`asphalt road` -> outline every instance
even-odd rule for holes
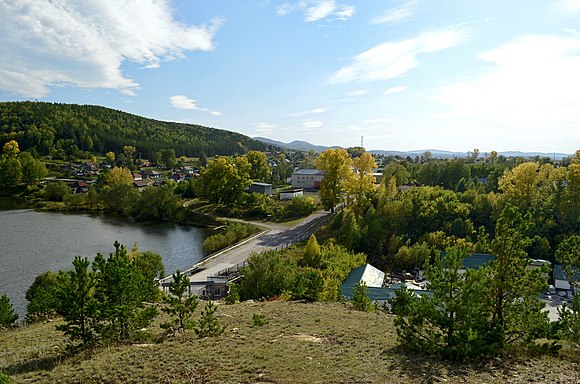
[[[331,214],[327,211],[318,211],[301,220],[289,223],[250,222],[264,229],[264,231],[257,235],[243,241],[234,246],[213,255],[203,261],[198,263],[188,270],[183,272],[191,272],[190,281],[195,282],[207,281],[207,277],[216,275],[223,270],[240,264],[247,260],[252,253],[265,251],[288,246],[304,239],[312,233],[312,228],[321,220]]]

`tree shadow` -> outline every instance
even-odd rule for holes
[[[412,351],[399,346],[395,346],[384,352],[394,357],[399,362],[397,367],[405,378],[403,381],[418,383],[433,383],[444,382],[450,379],[459,379],[463,382],[468,382],[470,375],[488,374],[494,376],[502,375],[503,376],[511,374],[510,366],[517,362],[517,359],[511,357],[507,359],[488,359],[472,360],[465,362],[461,362],[446,360],[438,356],[424,354]]]

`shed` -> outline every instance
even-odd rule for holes
[[[253,192],[267,195],[271,195],[272,193],[272,184],[259,182],[253,182],[248,189],[248,192],[252,193]]]
[[[302,197],[303,195],[303,189],[290,189],[292,190],[288,190],[280,192],[280,200],[290,200],[297,197]]]

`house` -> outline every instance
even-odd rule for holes
[[[147,185],[147,183],[145,181],[141,180],[134,180],[132,184],[135,189],[136,187],[139,191],[143,191],[143,190]]]
[[[394,289],[382,287],[384,278],[384,273],[368,263],[352,270],[340,286],[342,296],[349,300],[353,298],[354,287],[361,282],[363,282],[367,285],[369,297],[373,302],[384,303],[396,295]]]
[[[557,289],[570,290],[571,288],[569,277],[564,270],[562,265],[554,265],[553,275],[554,281],[554,287]],[[572,267],[573,274],[572,279],[580,285],[580,268]]]
[[[292,189],[290,190],[282,191],[279,196],[280,200],[290,200],[297,197],[302,197],[303,195],[303,189]]]
[[[140,173],[136,172],[135,172],[131,175],[133,175],[133,180],[136,181],[142,181],[143,179],[143,177]]]
[[[145,179],[149,178],[150,179],[158,179],[162,176],[161,175],[158,171],[154,170],[147,170],[141,172],[143,178]]]
[[[229,294],[228,278],[224,276],[208,276],[206,284],[204,289],[201,294],[201,298],[211,300],[215,300],[223,298]]]
[[[82,180],[78,180],[70,184],[71,190],[72,188],[73,193],[85,193],[87,192],[90,185],[90,184]]]
[[[249,186],[247,190],[249,193],[253,193],[253,192],[266,195],[271,195],[272,193],[272,184],[259,182],[254,182]]]
[[[292,188],[313,189],[319,189],[321,182],[323,178],[323,172],[319,170],[315,169],[302,169],[293,173],[291,178]]]

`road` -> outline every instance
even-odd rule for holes
[[[311,234],[314,226],[320,221],[331,214],[327,211],[318,211],[303,219],[289,223],[249,222],[264,229],[262,232],[231,247],[218,253],[214,254],[183,272],[191,273],[190,277],[190,281],[195,282],[207,281],[207,276],[215,276],[221,271],[228,268],[233,267],[244,262],[252,253],[265,251],[274,249],[284,247],[302,240]],[[166,282],[172,278],[169,276],[161,281]]]

